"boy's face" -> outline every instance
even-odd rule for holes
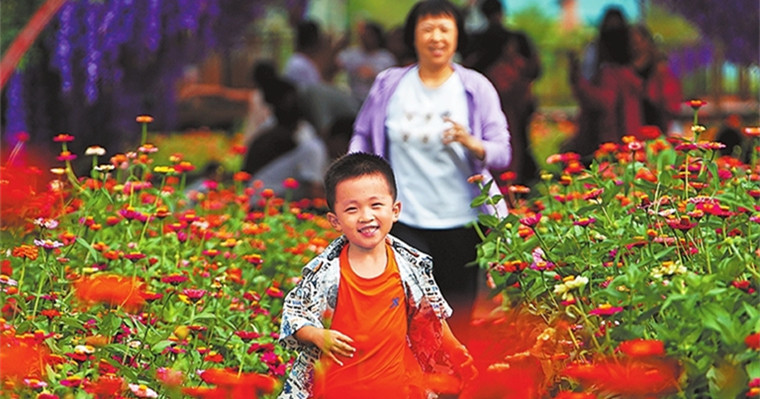
[[[398,220],[401,204],[393,199],[389,185],[381,173],[356,177],[337,183],[335,195],[334,211],[327,214],[328,220],[337,231],[345,235],[352,246],[362,250],[370,251],[385,243],[384,241],[394,222]]]

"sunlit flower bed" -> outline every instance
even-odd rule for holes
[[[20,165],[14,153],[2,168],[2,246],[0,338],[0,375],[4,397],[76,398],[161,397],[210,397],[249,398],[276,392],[292,356],[276,344],[283,294],[300,274],[301,267],[333,238],[318,203],[293,203],[272,196],[270,190],[252,188],[247,173],[236,173],[229,182],[206,181],[204,193],[185,191],[186,177],[195,167],[179,154],[172,154],[165,165],[151,161],[158,148],[150,144],[147,129],[151,117],[137,117],[143,128],[142,144],[134,151],[104,159],[105,149],[91,146],[85,154],[71,154],[66,144],[76,138],[65,133],[54,138],[63,147],[52,175],[35,165]],[[92,157],[91,176],[75,176],[70,165],[77,156]],[[260,202],[248,204],[255,192]]]
[[[252,187],[248,174],[236,173],[227,181],[205,181],[203,193],[185,190],[195,166],[177,153],[158,159],[147,128],[152,118],[141,115],[142,141],[136,151],[105,158],[106,149],[91,147],[83,154],[72,154],[66,145],[76,138],[65,133],[54,138],[63,148],[52,170],[20,163],[15,150],[2,166],[0,301],[0,378],[4,397],[75,398],[163,397],[234,398],[273,397],[293,356],[276,344],[283,293],[293,286],[303,264],[336,236],[322,216],[322,201],[296,203],[271,196],[271,191]],[[506,185],[505,195],[512,205],[510,215],[482,216],[484,240],[478,251],[499,311],[474,323],[476,333],[468,345],[481,371],[477,380],[465,386],[459,398],[646,398],[740,397],[760,395],[760,314],[757,289],[760,278],[760,205],[759,128],[747,128],[749,161],[717,156],[719,144],[690,139],[656,137],[644,142],[627,139],[623,145],[604,145],[588,168],[573,154],[552,155],[542,181],[534,188]],[[77,157],[92,158],[90,176],[75,176],[70,164]],[[459,384],[443,379],[440,389],[456,391]],[[492,200],[484,194],[473,205]],[[695,138],[703,130],[695,121]],[[241,156],[235,147],[229,159]],[[473,179],[474,184],[494,184]]]
[[[532,386],[513,387],[528,397],[533,394],[567,398],[656,397],[689,398],[734,398],[760,396],[760,312],[757,288],[760,278],[760,128],[744,128],[746,163],[717,153],[723,144],[698,140],[705,127],[698,125],[697,112],[703,102],[691,101],[695,112],[692,138],[661,137],[658,130],[644,131],[651,138],[643,142],[627,137],[621,145],[602,144],[590,166],[583,165],[575,153],[549,156],[548,169],[534,188],[511,186],[504,194],[514,205],[508,217],[480,217],[489,230],[480,250],[480,266],[488,269],[488,282],[502,304],[513,311],[483,326],[503,333],[517,327],[524,333],[513,337],[518,347],[495,362],[485,376],[510,378],[510,372],[499,373],[500,367],[525,376],[533,369]],[[485,192],[476,202],[490,201]]]

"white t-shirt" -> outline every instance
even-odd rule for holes
[[[398,197],[402,204],[400,221],[413,227],[435,229],[460,227],[477,219],[477,210],[470,207],[470,203],[477,193],[477,188],[466,181],[472,174],[467,149],[458,143],[444,145],[442,141],[443,132],[451,127],[451,123],[443,120],[444,115],[465,126],[469,126],[469,111],[464,87],[459,76],[455,73],[438,88],[424,87],[416,67],[405,74],[390,99],[386,124],[389,143],[389,160],[394,169],[399,190]]]

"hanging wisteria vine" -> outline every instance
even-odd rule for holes
[[[247,26],[264,14],[266,8],[274,4],[280,7],[304,7],[308,0],[289,0],[284,3],[273,0],[258,1],[244,0],[70,0],[62,7],[57,16],[43,32],[38,44],[48,56],[48,65],[27,65],[26,68],[38,68],[45,73],[58,75],[59,87],[48,87],[51,96],[58,96],[63,109],[47,114],[65,114],[59,128],[76,133],[84,145],[89,137],[102,137],[104,131],[117,135],[133,130],[134,115],[148,113],[156,116],[156,129],[176,129],[176,106],[174,88],[186,65],[199,62],[212,51],[234,46]],[[27,129],[27,115],[39,115],[32,108],[41,106],[23,95],[41,84],[17,72],[6,91],[5,122],[5,138]],[[37,136],[51,135],[58,132],[45,132]]]

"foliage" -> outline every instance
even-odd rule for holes
[[[101,164],[105,149],[93,146],[82,155],[92,159],[91,176],[75,176],[71,168],[73,135],[61,134],[54,139],[63,147],[51,180],[34,165],[17,165],[18,159],[9,159],[2,168],[2,246],[0,344],[0,379],[5,397],[142,397],[212,397],[254,397],[257,393],[272,392],[292,357],[276,344],[283,293],[292,287],[302,265],[325,246],[332,233],[320,212],[321,204],[312,202],[294,203],[270,196],[268,190],[250,184],[248,174],[238,172],[228,181],[208,180],[201,190],[187,191],[185,178],[195,167],[176,153],[164,163],[153,162],[159,148],[147,142],[149,117],[142,116],[142,144],[133,152],[117,154]],[[36,176],[45,184],[33,185],[28,176]],[[239,159],[239,152],[227,156]]]
[[[703,102],[692,102],[695,114],[692,139],[652,136],[647,143],[625,138],[623,144],[603,143],[591,165],[582,165],[574,153],[550,155],[547,169],[531,198],[521,198],[526,188],[512,187],[505,194],[514,205],[509,215],[480,218],[489,231],[479,250],[479,264],[488,270],[489,282],[507,308],[524,308],[543,318],[545,325],[562,331],[569,344],[550,353],[554,360],[559,353],[567,357],[568,367],[552,375],[553,388],[581,388],[601,395],[652,395],[672,397],[739,397],[749,389],[748,380],[760,377],[757,337],[760,330],[760,312],[757,308],[760,273],[760,128],[745,128],[747,164],[735,158],[718,156],[722,144],[697,140],[704,127],[697,124],[697,110]],[[660,345],[653,358],[627,363],[623,342],[645,340],[644,348]],[[475,204],[493,200],[486,195],[489,182]],[[634,391],[643,385],[654,387],[648,392]]]

